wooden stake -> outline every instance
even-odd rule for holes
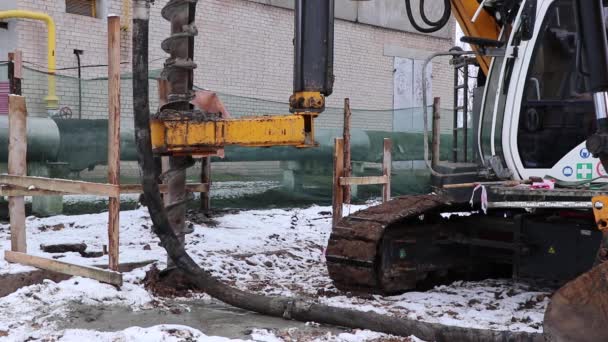
[[[26,159],[27,151],[27,129],[26,125],[27,113],[25,98],[17,95],[9,95],[9,135],[8,158],[8,172],[13,175],[25,176],[27,171],[27,163]],[[9,197],[9,212],[11,235],[11,250],[17,252],[27,253],[25,218],[25,204],[23,195],[16,197]]]
[[[121,110],[120,97],[120,16],[108,16],[108,107],[109,111],[108,130],[108,183],[119,186],[120,180],[120,114]],[[109,197],[109,218],[108,225],[109,247],[109,270],[118,271],[119,261],[119,229],[120,197]]]
[[[211,157],[203,157],[201,161],[201,183],[210,185],[208,186],[207,191],[201,192],[200,191],[201,208],[204,212],[208,212],[211,208],[209,189],[211,184]]]
[[[382,167],[383,175],[386,177],[387,183],[383,185],[382,196],[383,202],[389,201],[391,197],[391,179],[392,157],[391,153],[392,151],[392,141],[385,137],[383,147],[383,160]]]
[[[335,227],[342,217],[343,205],[344,194],[343,193],[343,187],[340,183],[340,178],[343,177],[344,169],[344,142],[342,138],[335,138],[335,142],[333,162],[334,162],[333,185],[332,208],[332,226]]]
[[[9,89],[9,94],[22,95],[21,85],[22,73],[22,54],[21,50],[15,50],[15,52],[9,53],[8,56],[10,62],[8,65]]]
[[[431,165],[434,169],[437,166],[440,160],[440,97],[435,97],[433,103],[432,140],[432,156]]]
[[[350,103],[349,98],[344,98],[344,121],[343,130],[344,152],[344,177],[352,177],[351,153],[350,134],[351,119],[352,113],[350,107]],[[351,200],[351,189],[350,185],[346,185],[343,190],[344,194],[344,203],[350,204]]]

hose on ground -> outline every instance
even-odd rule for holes
[[[134,0],[133,23],[133,88],[134,120],[138,161],[145,201],[153,224],[153,230],[175,265],[184,272],[194,284],[211,296],[230,305],[263,314],[306,322],[311,321],[339,326],[371,330],[395,335],[406,336],[414,335],[420,338],[431,341],[543,341],[542,334],[534,333],[485,330],[443,325],[436,323],[422,322],[410,319],[323,305],[305,299],[286,297],[270,297],[247,292],[230,286],[219,281],[197,264],[189,255],[172,229],[160,195],[151,143],[148,71],[148,48],[149,0]]]

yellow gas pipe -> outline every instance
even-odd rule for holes
[[[51,16],[46,13],[22,10],[9,10],[5,11],[0,11],[0,19],[30,19],[44,21],[47,27],[47,45],[48,91],[47,95],[45,98],[47,110],[53,110],[58,109],[59,100],[56,94],[55,78],[56,60],[55,52],[56,44],[56,31],[55,24]]]

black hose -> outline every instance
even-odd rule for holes
[[[426,15],[425,10],[425,0],[419,0],[419,6],[420,16],[425,24],[429,26],[428,28],[424,28],[419,25],[413,15],[412,11],[411,0],[405,0],[406,11],[408,19],[414,28],[418,31],[422,33],[432,33],[440,30],[449,22],[451,14],[451,4],[450,0],[444,0],[444,10],[441,17],[435,21],[430,20]]]

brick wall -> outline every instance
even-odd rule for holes
[[[228,99],[229,109],[238,114],[260,112],[287,112],[287,101],[292,89],[293,37],[293,14],[290,10],[243,0],[200,0],[197,15],[199,35],[196,39],[195,61],[200,65],[195,74],[195,84],[226,94],[236,95]],[[393,80],[393,56],[384,54],[385,46],[390,45],[433,52],[448,50],[453,44],[452,40],[393,30],[341,20],[337,20],[335,26],[335,69],[336,81],[333,94],[328,100],[328,107],[342,107],[343,97],[350,97],[352,108],[386,110],[381,112],[367,112],[353,117],[353,126],[371,129],[392,130]],[[65,2],[61,0],[17,0],[19,8],[47,12],[56,20],[58,34],[57,59],[58,68],[76,66],[73,49],[83,49],[82,65],[106,64],[106,23],[104,19],[92,18],[65,13]],[[19,46],[24,52],[24,60],[34,64],[25,64],[42,70],[46,64],[46,30],[43,23],[29,20],[20,20],[18,24]],[[151,69],[160,68],[166,55],[160,48],[160,42],[168,36],[169,25],[160,15],[160,10],[168,0],[157,0],[151,10],[150,45]],[[98,81],[85,81],[83,85],[83,117],[106,117],[107,83]],[[433,63],[433,95],[442,97],[443,107],[450,107],[452,100],[452,70],[446,63]],[[46,75],[38,75],[24,81],[24,88],[30,112],[43,114],[45,110],[43,98],[46,92]],[[75,114],[78,108],[77,83],[74,79],[58,79],[58,94],[61,106],[69,106]],[[341,126],[341,110],[330,110],[319,118],[318,127]],[[131,117],[130,80],[123,80],[123,116]],[[129,72],[130,30],[129,26],[124,33],[123,71]],[[86,68],[83,73],[87,78],[105,76],[106,68]],[[122,13],[122,0],[107,0],[109,13]],[[151,98],[155,100],[156,86],[151,84]],[[246,97],[275,101],[271,103],[250,100]],[[447,117],[443,125],[447,131],[451,124]],[[75,75],[75,70],[60,71],[67,75]]]

